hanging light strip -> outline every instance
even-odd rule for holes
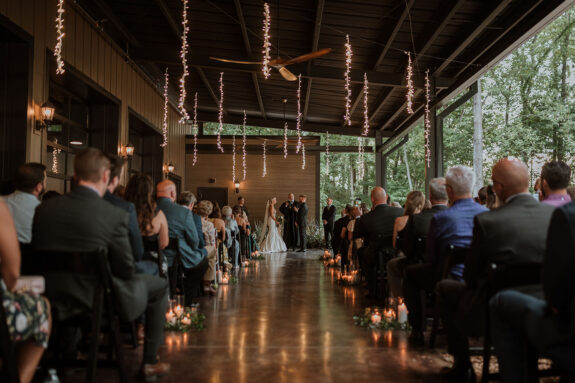
[[[424,134],[425,156],[427,167],[428,169],[431,165],[430,140],[430,132],[431,128],[430,113],[430,86],[429,73],[429,69],[426,70],[425,85],[425,92],[426,96],[425,113],[424,124],[425,132]]]
[[[61,152],[61,149],[54,147],[53,146],[52,159],[52,172],[55,173],[59,173],[59,164],[58,157]],[[54,141],[57,145],[58,142],[57,138],[56,140],[55,138]]]
[[[408,58],[408,62],[406,79],[407,87],[407,92],[406,96],[407,100],[407,110],[408,114],[413,114],[413,101],[414,93],[413,76],[413,72],[412,61],[410,52],[407,52]]]
[[[243,178],[244,182],[246,180],[247,168],[246,147],[246,123],[247,121],[246,112],[244,108],[243,127],[242,146],[243,156],[242,160],[243,170]]]
[[[286,121],[284,124],[284,141],[283,145],[284,153],[284,159],[287,158],[288,154],[288,124]]]
[[[263,49],[262,54],[263,52],[263,65],[262,69],[265,79],[269,78],[271,74],[271,69],[269,66],[270,58],[271,60],[270,53],[271,46],[270,39],[270,17],[271,19],[270,11],[268,3],[264,3],[264,19],[263,30],[264,34]]]
[[[193,120],[194,138],[193,162],[192,164],[194,167],[197,161],[197,137],[199,128],[198,123],[197,116],[198,96],[198,92],[196,92],[194,98],[194,116]]]
[[[189,116],[185,107],[186,95],[186,78],[189,74],[187,61],[188,47],[188,43],[187,38],[189,30],[187,15],[188,0],[182,0],[183,4],[182,19],[182,41],[180,55],[182,66],[182,73],[181,77],[179,81],[179,100],[178,107],[181,117],[179,121],[181,123],[185,123],[186,120],[189,120]]]
[[[363,137],[359,136],[361,137],[358,137],[358,154],[359,152],[358,158],[359,162],[358,167],[358,180],[363,180],[365,173],[365,163],[364,150],[364,146]]]
[[[298,77],[297,103],[297,107],[296,128],[297,132],[298,140],[296,148],[296,153],[299,153],[300,150],[302,145],[301,130],[301,116],[302,118],[301,109],[301,74],[299,74]]]
[[[266,147],[267,141],[268,140],[264,139],[263,146],[263,166],[262,177],[264,177],[267,175],[266,152]]]
[[[232,138],[232,182],[234,182],[235,184],[236,178],[236,142],[235,133]]]
[[[326,149],[325,153],[326,165],[326,175],[329,175],[330,160],[329,143],[329,133],[327,130],[326,135]]]
[[[56,43],[54,51],[54,55],[57,63],[56,74],[61,74],[65,73],[64,62],[62,58],[62,53],[63,39],[65,35],[64,28],[64,17],[63,15],[65,11],[64,6],[64,0],[59,0],[58,2],[56,24],[56,30],[57,36]]]
[[[345,76],[345,100],[346,98],[345,107],[345,114],[344,118],[346,126],[351,126],[351,103],[352,105],[351,96],[351,80],[350,76],[352,61],[352,55],[353,57],[352,48],[349,38],[349,35],[346,35],[346,41],[345,45],[346,53],[345,67],[346,65]]]
[[[223,78],[224,72],[220,72],[219,88],[220,92],[219,111],[218,120],[219,118],[219,123],[217,135],[217,148],[223,153],[224,151],[221,140],[221,134],[223,130],[223,111],[224,93],[224,89]]]
[[[368,82],[367,73],[364,73],[364,91],[363,89],[364,95],[363,105],[364,107],[364,119],[362,135],[364,136],[368,136],[369,132],[369,125],[368,104],[369,86]]]
[[[168,69],[167,67],[165,71],[164,95],[164,99],[163,122],[162,127],[163,141],[161,145],[162,149],[168,145],[168,105],[169,101],[168,96],[169,76]]]
[[[302,143],[301,152],[302,150],[302,169],[305,170],[306,166],[306,157],[305,148],[305,144]]]

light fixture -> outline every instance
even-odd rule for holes
[[[164,164],[164,173],[168,174],[173,173],[174,173],[175,169],[175,167],[171,162],[167,164]]]
[[[72,145],[79,146],[83,144],[83,142],[78,140],[74,140],[69,142],[71,146]]]
[[[133,156],[135,149],[134,145],[133,145],[130,143],[126,145],[121,145],[120,148],[119,153],[120,157],[121,157],[125,159],[130,158]]]
[[[41,106],[41,119],[36,121],[36,130],[40,131],[41,130],[48,127],[53,119],[55,114],[55,108],[53,104],[48,101]]]
[[[236,194],[239,194],[240,181],[239,180],[235,180],[234,184],[235,188],[235,190]]]

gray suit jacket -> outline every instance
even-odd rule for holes
[[[38,206],[35,213],[32,231],[33,235],[32,245],[34,250],[44,252],[77,252],[94,251],[101,248],[107,250],[113,277],[113,281],[121,317],[126,320],[132,320],[144,312],[147,302],[147,290],[144,276],[135,274],[135,266],[128,234],[128,213],[103,200],[96,192],[88,188],[80,186],[64,196],[47,201]],[[54,303],[56,314],[61,320],[78,313],[79,309],[92,308],[93,282],[80,276],[70,276],[51,281],[47,287],[51,294],[66,294],[70,299]]]

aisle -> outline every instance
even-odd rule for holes
[[[162,352],[162,359],[172,364],[172,374],[160,381],[173,382],[261,382],[430,382],[442,363],[438,355],[428,349],[418,351],[408,350],[405,332],[373,332],[354,326],[352,316],[364,306],[358,292],[351,288],[342,288],[336,285],[332,274],[317,259],[321,253],[308,252],[308,254],[294,253],[272,255],[265,261],[259,261],[257,267],[240,270],[238,284],[222,287],[217,298],[202,298],[200,311],[206,315],[206,330],[200,333],[168,334]]]

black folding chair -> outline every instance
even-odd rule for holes
[[[18,361],[16,356],[14,342],[13,344],[7,323],[7,318],[3,304],[3,297],[4,291],[0,286],[0,356],[1,360],[0,381],[8,383],[19,383]]]
[[[185,271],[182,264],[181,259],[179,248],[179,242],[178,238],[174,237],[169,237],[169,243],[167,248],[174,251],[176,254],[171,267],[169,267],[168,271],[169,285],[170,297],[174,297],[176,295],[184,295],[184,287]]]

